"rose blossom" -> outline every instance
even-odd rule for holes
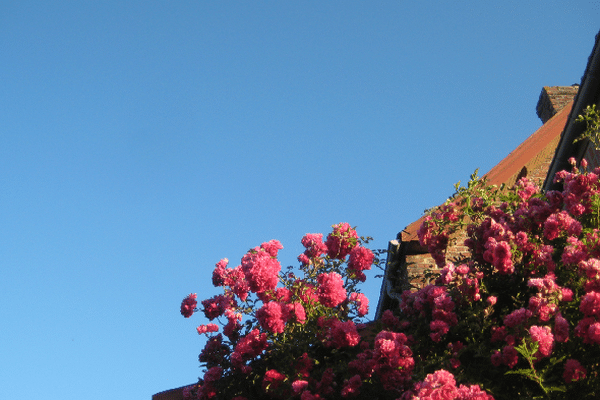
[[[220,329],[219,328],[216,324],[212,323],[210,323],[206,325],[201,325],[197,327],[197,331],[199,335],[200,334],[212,332],[216,332]]]
[[[341,392],[342,397],[357,397],[360,393],[359,389],[362,385],[362,381],[360,375],[355,375],[348,380],[344,382],[344,385]]]
[[[227,273],[226,272],[226,267],[228,263],[228,259],[224,258],[217,263],[215,267],[215,270],[213,271],[212,282],[215,287],[219,287],[224,285]]]
[[[277,390],[281,383],[285,380],[286,376],[280,373],[276,369],[267,370],[263,379],[262,389],[268,393]]]
[[[305,252],[303,254],[308,262],[302,262],[306,264],[310,262],[310,258],[315,258],[327,253],[327,246],[323,242],[323,234],[315,234],[307,233],[301,240],[302,245],[306,248]]]
[[[298,394],[308,387],[309,383],[308,381],[304,380],[297,380],[292,383],[292,389],[296,395],[297,394]]]
[[[580,311],[584,313],[587,316],[600,316],[600,293],[592,291],[583,296],[581,300],[580,307]]]
[[[363,317],[364,316],[368,313],[369,305],[369,301],[367,297],[362,293],[358,293],[354,292],[350,294],[349,300],[353,302],[355,302],[357,309],[357,313],[359,317]]]
[[[246,279],[249,284],[250,290],[256,293],[261,293],[275,289],[279,281],[278,273],[280,272],[281,268],[280,262],[268,252],[261,248],[255,248],[247,253],[242,259],[241,265]],[[273,253],[277,246],[269,246],[270,249]]]
[[[374,259],[374,255],[372,251],[364,247],[360,246],[355,246],[350,252],[348,263],[348,270],[350,273],[351,277],[355,277],[364,283],[365,277],[362,271],[366,270],[370,270]]]
[[[564,318],[560,312],[556,315],[555,320],[554,332],[555,340],[558,342],[564,343],[568,341],[569,337],[569,322]]]
[[[301,302],[295,302],[287,305],[287,310],[290,317],[294,317],[296,321],[300,323],[300,324],[304,324],[306,321],[306,313],[304,308]]]
[[[270,301],[262,306],[256,313],[256,317],[263,328],[273,333],[281,333],[284,331],[288,313],[286,307],[282,307],[282,303],[273,301]]]
[[[536,355],[539,358],[544,357],[548,357],[552,352],[554,344],[554,337],[551,332],[551,328],[547,326],[538,326],[534,325],[530,327],[529,332],[533,341],[538,343],[539,345]]]
[[[194,312],[197,305],[197,294],[193,293],[194,294],[190,294],[185,298],[184,299],[181,304],[181,309],[180,311],[182,315],[186,318],[188,318],[192,316]]]
[[[277,257],[278,251],[278,250],[283,249],[283,245],[277,240],[273,239],[269,241],[261,244],[261,249],[262,249],[266,252],[272,257]]]
[[[566,383],[571,383],[571,382],[586,378],[587,371],[576,359],[570,359],[566,361],[564,370],[563,377]]]
[[[325,243],[327,247],[328,257],[341,260],[345,258],[352,249],[357,245],[359,237],[354,229],[352,229],[348,223],[340,223],[333,226],[333,232],[329,234]]]
[[[356,346],[360,341],[360,335],[358,334],[356,326],[352,320],[342,322],[336,319],[335,319],[331,326],[331,340],[332,344],[335,348],[350,347]]]
[[[341,275],[335,272],[323,273],[317,276],[318,284],[317,295],[321,303],[327,307],[336,307],[344,301],[346,300],[347,295]]]

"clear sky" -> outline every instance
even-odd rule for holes
[[[485,173],[541,125],[534,111],[542,86],[579,83],[600,26],[600,1],[225,1],[0,1],[0,362],[0,398],[87,399],[149,399],[153,393],[194,382],[200,374],[197,356],[204,343],[194,328],[205,321],[198,315],[187,321],[178,313],[182,297],[194,291],[203,299],[216,294],[209,280],[215,263],[226,256],[234,267],[248,249],[273,238],[282,241],[281,262],[295,265],[304,232],[328,232],[333,223],[348,222],[362,235],[375,236],[374,247],[382,248],[425,209],[441,203],[476,167]],[[364,289],[375,309],[381,283],[370,274]]]

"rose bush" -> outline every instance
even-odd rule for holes
[[[410,345],[415,339],[399,331],[401,325],[393,315],[387,313],[383,323],[366,325],[361,320],[368,312],[369,301],[357,286],[367,278],[363,272],[381,264],[380,251],[374,252],[366,247],[369,238],[361,238],[348,223],[336,224],[324,242],[322,234],[306,234],[301,241],[306,250],[298,257],[300,277],[291,267],[283,272],[277,257],[283,246],[278,241],[272,240],[250,250],[243,257],[239,266],[230,269],[227,258],[217,262],[212,277],[213,286],[223,287],[223,293],[197,303],[197,294],[190,294],[181,303],[181,314],[187,319],[200,310],[210,322],[197,327],[197,333],[209,336],[207,342],[199,357],[205,373],[198,383],[184,390],[187,398],[210,399],[231,399],[286,398],[313,399],[370,397],[391,399],[414,394],[426,398],[448,392],[456,398],[489,398],[478,386],[457,385],[452,373],[442,370],[421,382],[415,379],[415,361]],[[375,336],[368,340],[369,333]]]
[[[559,172],[554,179],[562,184],[562,190],[543,193],[525,177],[510,190],[486,186],[483,180],[474,179],[443,206],[430,213],[419,231],[420,242],[432,253],[441,272],[433,283],[415,292],[405,292],[400,306],[402,318],[410,323],[408,330],[420,340],[411,349],[420,356],[425,373],[445,365],[458,378],[480,384],[498,398],[569,398],[572,394],[582,398],[596,398],[600,393],[599,371],[600,343],[600,168],[587,173],[587,163],[583,160],[580,172],[572,159],[573,170]],[[466,228],[471,257],[450,263],[445,258],[445,250],[456,232]]]
[[[340,398],[415,399],[467,399],[593,398],[600,394],[600,181],[600,169],[590,172],[575,169],[556,174],[564,189],[543,193],[525,177],[511,189],[490,187],[475,177],[466,188],[460,188],[447,203],[429,213],[419,231],[419,240],[429,249],[438,267],[437,277],[419,290],[404,291],[399,308],[385,311],[380,320],[364,325],[361,320],[368,312],[368,298],[357,288],[365,279],[364,271],[381,262],[377,256],[347,223],[335,225],[324,242],[322,234],[306,234],[301,241],[306,250],[299,257],[301,277],[292,270],[282,271],[277,256],[282,244],[273,240],[248,251],[237,268],[229,268],[227,259],[218,262],[213,274],[213,285],[223,288],[223,293],[198,304],[194,293],[184,298],[180,308],[185,318],[200,310],[210,322],[196,329],[209,337],[199,358],[205,372],[199,382],[186,390],[188,398],[209,399],[329,399]],[[462,260],[446,260],[446,250],[461,230],[467,232],[471,256]]]

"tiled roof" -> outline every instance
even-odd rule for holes
[[[183,389],[187,386],[185,386],[174,389],[167,390],[153,395],[151,400],[182,400],[184,399],[183,394]]]
[[[559,142],[560,136],[565,126],[572,107],[573,103],[572,101],[523,142],[505,158],[484,175],[492,185],[499,185],[503,184],[510,185],[514,184],[524,167],[530,171],[541,165],[549,156],[553,155]],[[424,216],[408,225],[399,235],[399,240],[404,241],[409,241],[418,240],[417,236],[417,232],[424,218]]]

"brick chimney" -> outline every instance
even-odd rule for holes
[[[575,84],[571,86],[545,86],[542,90],[536,108],[537,114],[544,124],[557,113],[565,107],[569,102],[573,100],[579,88],[579,85]]]

